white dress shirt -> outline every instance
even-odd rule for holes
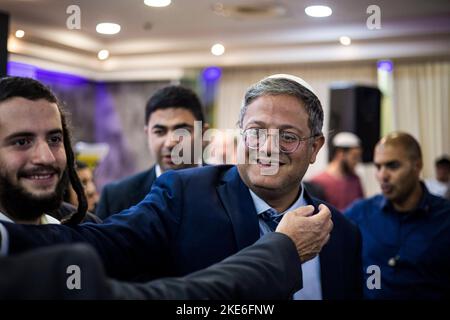
[[[294,300],[322,300],[321,276],[320,261],[319,255],[306,262],[301,264],[303,284],[303,288],[294,294]],[[258,215],[263,212],[271,208],[268,204],[249,189],[253,201]],[[302,191],[295,203],[289,208],[282,213],[282,214],[300,207],[308,205],[304,198],[304,187],[302,184]],[[260,216],[259,218],[260,236],[261,236],[271,231],[269,227]]]
[[[5,227],[0,223],[0,256],[2,256],[7,255],[9,246],[9,240],[7,231]],[[40,219],[40,223],[38,224],[60,224],[60,221],[49,215],[45,214],[43,214]],[[11,223],[15,223],[13,220],[1,212],[0,213],[0,222],[3,221]]]

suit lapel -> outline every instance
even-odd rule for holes
[[[148,187],[148,192],[150,191],[151,187],[156,179],[156,166],[154,165],[148,172],[145,179],[145,185],[149,186]]]
[[[259,237],[259,225],[256,211],[247,186],[242,181],[235,166],[234,166],[227,170],[222,178],[222,182],[217,188],[218,194],[225,209],[231,221],[238,250],[240,250],[254,243]]]
[[[321,277],[322,293],[323,299],[329,300],[330,299],[336,299],[339,297],[339,293],[338,282],[341,281],[342,274],[340,272],[340,265],[336,265],[336,262],[340,261],[340,258],[336,256],[339,254],[339,249],[336,244],[336,239],[331,234],[330,240],[323,248],[320,254]]]
[[[338,284],[342,279],[341,266],[335,263],[341,260],[337,255],[342,254],[339,244],[339,240],[336,236],[334,229],[331,233],[329,242],[323,247],[319,255],[321,272],[321,278],[322,296],[324,300],[335,299],[339,298],[339,288]],[[318,207],[321,202],[318,201],[310,196],[305,189],[305,199],[308,204],[312,204],[318,213]]]
[[[140,178],[138,184],[140,187],[136,190],[140,192],[138,192],[134,195],[133,204],[139,203],[143,199],[144,199],[150,191],[154,182],[156,179],[156,170],[154,165],[153,167],[143,173],[143,174]]]

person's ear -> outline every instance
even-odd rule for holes
[[[309,161],[312,165],[316,160],[317,155],[320,150],[324,144],[325,140],[324,136],[322,134],[321,136],[313,138],[314,140],[312,144],[311,145],[311,152]]]
[[[423,163],[422,159],[418,159],[414,161],[414,167],[417,173],[420,175],[420,173],[423,167]]]

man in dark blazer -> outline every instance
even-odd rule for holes
[[[148,101],[145,110],[145,129],[149,151],[156,160],[156,164],[147,170],[119,181],[105,185],[95,213],[102,219],[128,208],[140,202],[149,192],[153,183],[159,175],[168,170],[174,170],[198,166],[201,159],[192,158],[190,163],[173,164],[170,154],[178,141],[173,138],[173,131],[179,129],[184,129],[191,133],[191,145],[198,134],[194,132],[194,121],[201,121],[203,131],[209,127],[205,122],[201,104],[196,94],[190,89],[179,86],[169,86],[158,90]]]
[[[21,226],[6,224],[10,252],[18,252],[37,246],[47,245],[57,242],[85,241],[91,243],[99,252],[109,275],[125,279],[142,275],[153,277],[184,275],[211,265],[245,248],[276,228],[276,224],[287,212],[300,210],[311,215],[319,209],[319,201],[309,196],[302,186],[301,181],[310,163],[314,162],[317,154],[325,141],[321,133],[323,112],[319,101],[308,84],[299,78],[287,75],[278,75],[260,81],[248,90],[239,121],[244,134],[238,150],[245,155],[245,160],[236,166],[221,166],[169,171],[159,178],[143,201],[131,208],[109,218],[101,225],[86,224],[70,228],[62,226]],[[361,243],[359,231],[341,214],[332,208],[333,230],[330,235],[329,241],[317,257],[301,256],[303,279],[303,289],[294,295],[294,299],[358,299],[362,292]],[[309,217],[304,217],[306,225],[299,232],[299,236],[307,236],[313,228],[308,219],[320,217],[320,213]],[[319,230],[325,225],[321,223],[313,226]]]
[[[156,164],[149,169],[131,176],[117,182],[115,182],[105,185],[102,190],[101,195],[96,211],[96,215],[103,220],[112,215],[130,207],[140,202],[150,191],[151,187],[156,179]]]

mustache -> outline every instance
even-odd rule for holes
[[[61,175],[61,170],[57,167],[48,165],[46,166],[40,166],[35,168],[27,169],[20,170],[16,175],[20,178],[25,177],[33,175],[46,174],[55,174],[59,176]]]
[[[277,153],[275,154],[268,155],[266,154],[258,154],[257,157],[257,161],[264,163],[275,163],[284,164],[286,163],[286,159],[283,160],[281,154]]]

